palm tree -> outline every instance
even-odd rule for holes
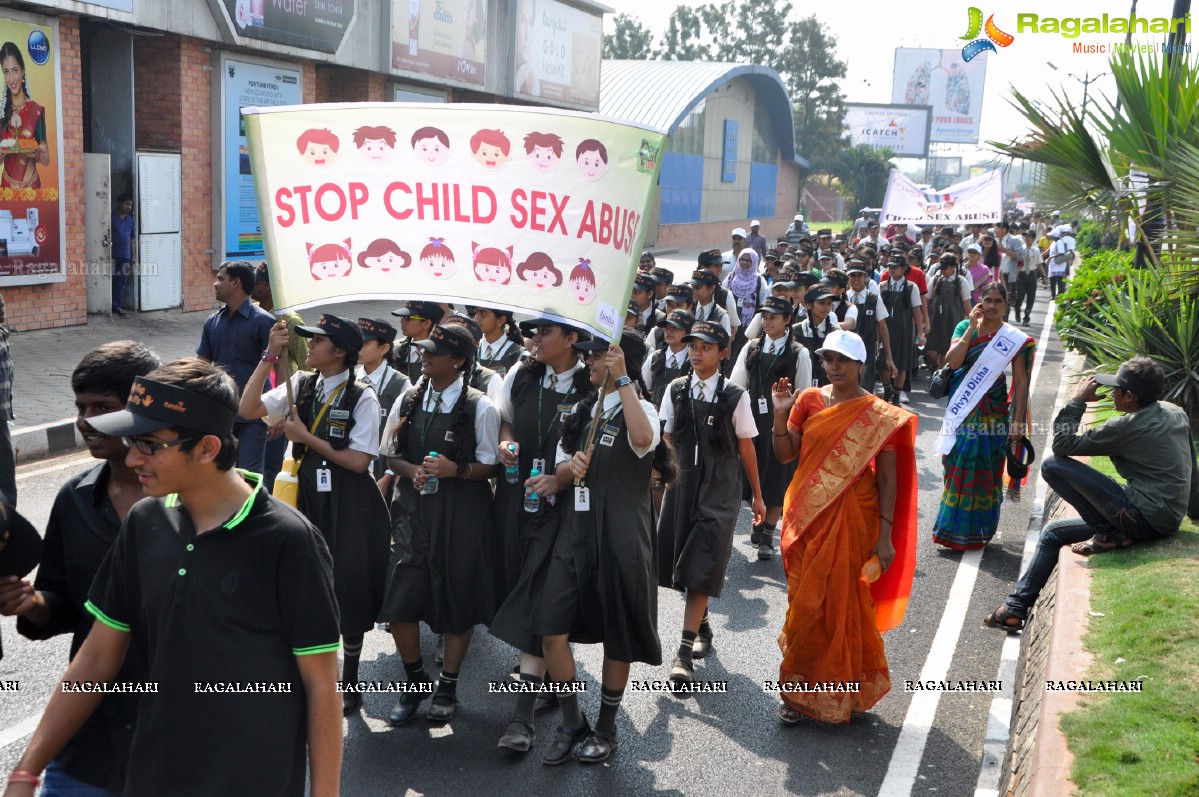
[[[1199,240],[1190,240],[1176,228],[1180,215],[1187,215],[1185,204],[1193,199],[1193,192],[1179,192],[1178,166],[1199,149],[1199,65],[1189,58],[1164,59],[1152,52],[1146,54],[1123,52],[1113,55],[1109,64],[1116,83],[1116,100],[1102,97],[1093,103],[1095,110],[1084,118],[1068,99],[1053,92],[1054,111],[1038,105],[1012,87],[1013,103],[1028,119],[1032,128],[1026,137],[1008,143],[988,142],[1001,154],[1047,165],[1046,198],[1063,209],[1094,216],[1123,228],[1123,218],[1133,218],[1138,243],[1151,242],[1146,208],[1161,207],[1170,245],[1167,260],[1188,260]],[[1131,176],[1136,171],[1148,174],[1148,182],[1136,184]],[[1159,258],[1149,250],[1156,266]]]
[[[891,167],[892,151],[887,149],[875,150],[865,143],[839,150],[828,165],[827,171],[840,181],[839,193],[849,201],[850,207],[875,207],[882,204]]]

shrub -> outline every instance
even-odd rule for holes
[[[1096,221],[1085,220],[1080,223],[1078,231],[1075,237],[1077,249],[1085,255],[1101,249],[1102,243],[1103,229]]]
[[[1085,311],[1072,315],[1073,325],[1067,333],[1062,333],[1063,342],[1101,365],[1114,366],[1137,355],[1148,355],[1162,365],[1166,378],[1163,398],[1181,406],[1191,418],[1193,429],[1199,430],[1199,299],[1186,295],[1180,296],[1170,287],[1174,275],[1167,271],[1155,269],[1143,269],[1114,275],[1111,281],[1094,289]]]
[[[1132,270],[1133,253],[1108,250],[1103,250],[1083,255],[1081,263],[1072,273],[1066,291],[1057,297],[1055,321],[1059,335],[1067,348],[1081,351],[1071,332],[1078,327],[1088,328],[1094,325],[1099,317],[1095,299],[1105,286],[1121,283]]]

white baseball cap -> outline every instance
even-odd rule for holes
[[[733,229],[730,236],[739,236],[745,238],[747,234],[744,228],[737,227]]]
[[[1054,210],[1051,215],[1055,217],[1059,217],[1061,214],[1061,212],[1057,210]]]
[[[867,350],[861,337],[852,332],[838,329],[828,334],[825,338],[822,347],[816,350],[816,354],[827,352],[834,352],[860,363],[865,363],[867,359]]]
[[[802,214],[795,214],[794,218],[792,219],[795,221],[804,221],[804,215]]]
[[[983,254],[983,250],[980,244],[971,244],[967,249],[967,251],[973,251],[979,253],[980,255]]]
[[[757,227],[761,226],[761,225],[760,221],[755,219],[750,222],[750,227]]]

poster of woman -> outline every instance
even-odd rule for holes
[[[53,26],[0,18],[0,64],[4,87],[0,99],[0,279],[5,285],[43,281],[47,275],[61,274],[61,148],[57,96],[58,40]]]

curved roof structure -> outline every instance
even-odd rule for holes
[[[602,60],[599,114],[663,129],[671,133],[708,94],[737,78],[743,78],[751,84],[772,118],[782,158],[797,161],[807,167],[806,161],[796,157],[794,121],[791,103],[785,85],[777,72],[766,66],[732,63],[634,60]]]

